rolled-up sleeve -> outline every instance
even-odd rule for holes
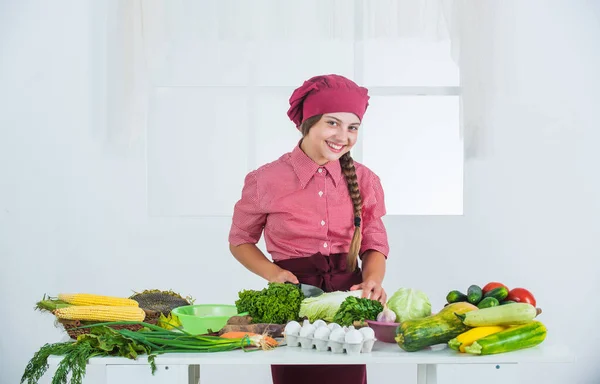
[[[382,253],[387,259],[389,252],[388,236],[382,218],[386,213],[384,197],[384,192],[379,178],[376,174],[372,174],[370,185],[366,188],[363,200],[362,223],[362,240],[360,252],[361,258],[363,253],[369,250],[374,250]]]
[[[249,243],[256,244],[260,239],[266,220],[266,214],[261,208],[257,176],[256,171],[251,171],[245,178],[241,199],[235,204],[229,236],[229,243],[234,246]]]

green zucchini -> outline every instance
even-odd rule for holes
[[[492,297],[496,298],[496,299],[500,302],[506,299],[508,295],[508,289],[504,287],[499,287],[489,291],[483,295],[483,298]]]
[[[467,302],[456,302],[448,305],[435,315],[431,315],[423,318],[403,321],[396,329],[395,341],[398,343],[399,347],[408,352],[412,352],[417,351],[429,346],[445,343],[470,329],[459,320],[455,315],[467,313],[471,311],[477,311],[477,307]]]
[[[525,324],[532,321],[538,314],[537,308],[527,303],[515,303],[510,305],[497,306],[480,309],[478,310],[456,315],[466,325],[471,327],[499,325],[518,325]]]
[[[545,340],[547,333],[546,327],[539,321],[533,321],[526,324],[512,327],[507,329],[487,336],[476,341],[469,346],[465,347],[465,351],[470,354],[487,355],[509,352],[519,350],[536,346],[540,344]]]
[[[447,303],[449,303],[462,302],[467,301],[467,295],[457,290],[453,290],[448,293],[446,297]]]
[[[494,297],[486,297],[477,304],[477,307],[481,309],[484,308],[494,307],[499,305],[499,301]]]
[[[477,285],[472,285],[468,288],[467,295],[467,299],[469,303],[476,305],[482,300],[483,295],[481,287]]]

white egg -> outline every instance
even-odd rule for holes
[[[284,333],[288,335],[298,335],[300,331],[301,327],[301,325],[296,321],[289,321],[291,322],[287,323],[284,329]]]
[[[340,329],[342,328],[339,324],[335,323],[331,323],[326,326],[332,331],[336,329]]]
[[[345,331],[341,328],[339,328],[332,331],[329,337],[330,340],[343,343],[345,340]]]
[[[324,321],[320,319],[316,320],[313,324],[316,328],[327,326],[327,323]]]
[[[307,319],[306,318],[303,322],[302,326],[306,326],[311,324],[309,320]]]
[[[331,332],[330,329],[325,326],[323,326],[317,328],[314,333],[314,337],[315,339],[324,340],[328,340]]]
[[[355,329],[350,329],[345,335],[345,342],[349,344],[358,344],[362,343],[364,338],[362,333]]]
[[[375,338],[374,330],[372,328],[368,327],[363,327],[358,330],[363,336],[364,340],[371,340]]]
[[[302,327],[299,334],[300,337],[312,337],[316,329],[315,325],[309,324]]]

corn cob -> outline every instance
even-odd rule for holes
[[[104,306],[99,305],[95,306],[72,306],[58,309],[54,311],[55,316],[60,319],[69,320],[108,321],[143,321],[145,318],[145,311],[139,307],[127,306]]]
[[[137,301],[131,299],[118,297],[97,295],[95,294],[77,293],[75,294],[59,294],[58,299],[70,304],[75,305],[94,305],[117,306],[133,306],[138,307],[139,305]]]

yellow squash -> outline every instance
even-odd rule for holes
[[[480,327],[476,327],[469,330],[452,339],[448,342],[448,346],[452,349],[465,353],[465,347],[470,346],[474,342],[482,338],[487,336],[504,330],[508,328],[507,326],[484,326]]]

